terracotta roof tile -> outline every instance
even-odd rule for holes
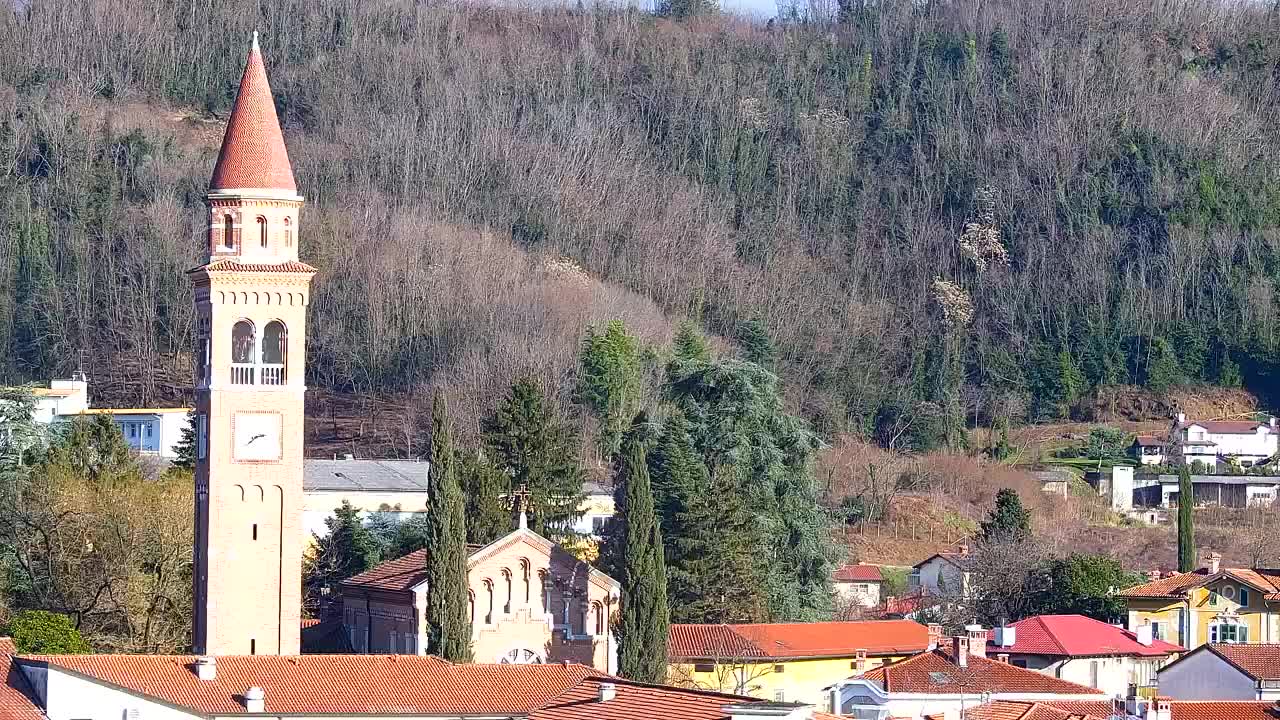
[[[427,550],[419,549],[399,558],[381,563],[373,568],[345,580],[340,585],[347,586],[399,591],[408,590],[424,581],[426,577],[426,568]]]
[[[1172,701],[1171,706],[1172,720],[1280,720],[1280,711],[1273,702],[1267,701]]]
[[[640,684],[617,679],[589,678],[536,710],[529,716],[529,720],[651,720],[656,717],[665,720],[726,720],[729,716],[724,708],[728,705],[760,701],[749,698],[707,691]],[[599,701],[600,685],[604,682],[613,682],[615,689],[615,696],[607,701]]]
[[[214,260],[204,265],[189,269],[186,273],[205,272],[265,272],[288,273],[312,273],[317,272],[317,268],[298,261],[288,261],[280,263],[245,263],[233,258],[223,258]]]
[[[255,33],[254,39],[226,130],[218,159],[210,183],[211,190],[251,189],[270,189],[296,192],[296,186],[276,112],[264,64]]]
[[[1181,597],[1190,589],[1199,586],[1208,579],[1209,573],[1205,567],[1188,573],[1176,573],[1167,577],[1128,588],[1118,593],[1118,597],[1141,598],[1162,598]]]
[[[876,683],[889,693],[974,694],[983,692],[1002,693],[1048,693],[1068,695],[1102,695],[1101,691],[986,658],[969,656],[967,668],[960,668],[946,651],[934,650],[870,670],[859,677]]]
[[[1257,680],[1280,680],[1280,644],[1213,644],[1208,646],[1211,651],[1223,657]]]
[[[217,674],[214,680],[199,680],[193,670],[194,656],[73,655],[20,657],[18,662],[47,664],[85,675],[138,693],[205,714],[245,713],[240,697],[246,689],[255,685],[265,690],[265,708],[268,713],[329,714],[527,714],[599,672],[586,666],[569,664],[521,665],[452,664],[431,656],[343,655],[235,656],[217,657]]]
[[[908,619],[852,622],[776,623],[722,625],[672,625],[669,632],[669,655],[682,659],[728,657],[785,659],[790,658],[851,657],[859,650],[866,650],[869,656],[907,654],[924,651],[928,644],[928,629],[924,626]]]
[[[832,578],[838,582],[879,582],[883,580],[880,567],[876,565],[869,565],[858,563],[844,565],[835,571]]]
[[[1096,712],[1065,709],[1049,703],[1033,701],[1006,701],[989,702],[966,711],[966,720],[1102,720],[1111,716],[1112,712],[1109,702],[1082,702],[1083,705],[1097,706]]]
[[[43,720],[43,714],[36,703],[35,696],[23,673],[12,661],[12,655],[16,650],[11,638],[0,638],[0,720]]]
[[[1081,615],[1045,615],[1028,618],[1011,625],[1016,630],[1015,643],[1011,646],[999,646],[993,641],[988,643],[988,654],[999,653],[1045,655],[1077,657],[1126,656],[1156,657],[1183,652],[1184,648],[1156,639],[1148,646],[1136,641],[1136,634],[1109,624]]]

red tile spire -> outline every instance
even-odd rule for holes
[[[282,190],[296,193],[296,186],[276,112],[257,37],[255,31],[252,45],[210,184],[210,190],[259,189]]]

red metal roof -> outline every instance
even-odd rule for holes
[[[1100,690],[1065,681],[1037,672],[1020,668],[990,659],[969,655],[966,667],[960,667],[946,650],[934,650],[867,671],[858,677],[875,682],[888,693],[975,694],[983,692],[1002,693],[1039,693],[1069,695],[1104,695]]]
[[[858,563],[845,565],[836,570],[832,579],[837,582],[879,582],[883,580],[880,566]]]
[[[276,112],[256,33],[226,130],[218,159],[210,183],[211,190],[251,189],[270,189],[296,192],[296,186]]]
[[[828,657],[854,657],[859,649],[872,656],[907,654],[921,652],[928,647],[928,630],[924,625],[908,620],[714,625],[673,624],[669,631],[669,655],[676,659],[753,658],[786,659]]]
[[[1028,618],[1011,625],[1016,631],[1013,646],[999,646],[993,641],[988,643],[988,655],[998,653],[1076,657],[1127,656],[1157,657],[1185,651],[1182,647],[1156,639],[1149,645],[1139,644],[1134,633],[1082,615],[1045,615]]]

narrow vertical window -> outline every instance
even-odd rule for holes
[[[266,218],[262,216],[257,216],[257,222],[260,244],[262,248],[268,248],[268,239],[267,222]]]
[[[224,219],[224,226],[223,245],[227,248],[234,248],[234,225],[232,215],[226,215]]]
[[[283,221],[284,229],[283,228],[284,244],[286,248],[292,247],[291,219],[286,217]]]
[[[252,538],[255,542],[258,538],[258,524],[254,523],[252,526]]]
[[[206,415],[202,413],[197,416],[197,459],[205,459],[207,451],[207,424]]]
[[[256,655],[256,639],[250,638],[250,655]]]

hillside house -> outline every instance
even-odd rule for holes
[[[876,607],[881,603],[883,578],[880,566],[860,563],[842,565],[832,575],[833,585],[836,595],[843,600],[867,608]]]
[[[1159,674],[1159,694],[1180,700],[1254,700],[1274,703],[1280,699],[1280,644],[1269,643],[1265,644],[1205,644],[1162,669]]]
[[[1096,689],[1009,664],[1003,657],[991,659],[986,656],[987,634],[985,629],[973,626],[962,636],[952,638],[946,647],[934,647],[930,651],[847,678],[829,687],[829,710],[833,713],[871,720],[924,720],[928,718],[960,718],[975,706],[991,701],[1081,702],[1110,703],[1110,696]]]
[[[670,682],[678,685],[743,694],[774,701],[821,704],[826,698],[825,688],[854,672],[872,668],[924,651],[929,646],[930,628],[908,620],[798,623],[723,624],[673,624],[669,630]],[[933,626],[934,635],[940,634],[940,628]]]
[[[1158,670],[1184,651],[1182,647],[1153,637],[1150,625],[1133,632],[1081,615],[1045,615],[1031,617],[995,630],[987,648],[988,656],[1005,657],[1014,666],[1038,671],[1060,679],[1092,687],[1114,696],[1124,696],[1130,687],[1155,688]]]
[[[914,565],[908,578],[908,591],[919,591],[922,596],[964,596],[968,594],[970,574],[967,566],[969,550],[967,545],[961,543],[955,551],[937,553]]]
[[[1157,436],[1149,435],[1138,435],[1129,449],[1130,455],[1142,465],[1147,466],[1164,464],[1167,458],[1167,444],[1165,439]]]
[[[1264,421],[1208,420],[1188,421],[1185,415],[1179,412],[1174,430],[1181,444],[1184,461],[1189,464],[1199,462],[1209,468],[1231,464],[1246,468],[1273,458],[1279,451],[1280,432],[1275,416]]]
[[[70,420],[78,416],[107,415],[118,425],[127,444],[141,454],[171,460],[177,457],[177,447],[182,440],[184,432],[190,425],[189,415],[191,408],[185,407],[163,408],[94,408],[90,406],[87,378],[81,373],[76,373],[69,379],[53,379],[48,388],[33,388],[31,392],[35,405],[33,420],[44,425],[52,425]]]
[[[1267,643],[1280,642],[1280,570],[1261,568],[1222,568],[1220,554],[1211,553],[1205,566],[1188,573],[1174,573],[1161,577],[1152,577],[1148,582],[1120,591],[1117,595],[1128,608],[1127,630],[1136,633],[1148,625],[1154,637],[1192,649],[1204,644]]]
[[[617,672],[617,643],[610,627],[622,593],[617,582],[526,527],[521,528],[469,554],[468,565],[473,655],[478,662],[529,664],[566,661],[581,663],[609,673]],[[420,550],[386,562],[341,583],[342,623],[349,648],[359,653],[425,654],[427,646],[426,569],[427,550]]]
[[[1192,474],[1192,479],[1195,506],[1214,506],[1238,508],[1260,505],[1271,505],[1280,494],[1280,476],[1242,475],[1212,475]],[[1162,474],[1154,481],[1133,489],[1134,505],[1150,508],[1173,508],[1177,506],[1180,492],[1180,483],[1178,475]]]

